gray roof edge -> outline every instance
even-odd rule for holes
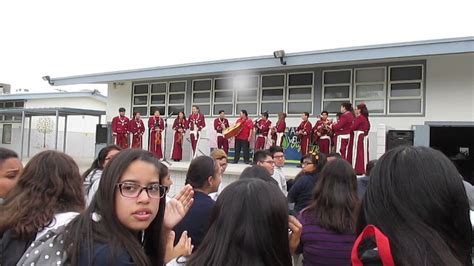
[[[89,92],[58,92],[36,93],[30,93],[8,94],[0,94],[0,100],[20,100],[35,99],[58,98],[69,98],[86,97],[90,97],[104,103],[107,101],[107,97],[95,91]]]
[[[385,58],[459,53],[474,52],[474,36],[465,37],[408,42],[352,47],[312,51],[306,52],[290,53],[285,56],[289,65],[311,64],[310,60],[302,60],[297,58],[307,57],[314,58],[313,64],[318,64],[360,60],[385,59]],[[271,55],[262,56],[239,58],[165,66],[127,70],[80,75],[65,77],[51,78],[52,86],[95,83],[106,83],[114,81],[120,81],[151,78],[155,77],[156,73],[160,72],[160,77],[168,76],[188,75],[212,72],[216,65],[220,67],[216,72],[236,71],[248,69],[271,68],[281,67],[278,61]],[[399,54],[387,54],[385,57],[380,51],[391,51],[398,50]],[[419,49],[424,47],[428,50],[423,53]],[[380,55],[376,58],[369,55],[374,53]],[[199,67],[208,67],[200,72]],[[368,53],[363,56],[364,50]],[[320,59],[326,57],[326,61]],[[399,53],[402,51],[406,52],[403,54]],[[342,54],[345,58],[340,58]],[[411,49],[415,50],[410,53]]]

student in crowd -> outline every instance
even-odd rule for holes
[[[246,179],[251,178],[260,179],[266,182],[276,185],[278,185],[278,184],[272,177],[266,168],[260,165],[253,165],[244,169],[239,177],[239,179]]]
[[[254,154],[253,161],[253,165],[259,165],[264,167],[268,171],[270,175],[273,175],[274,171],[274,167],[275,163],[271,154],[268,150],[257,150]]]
[[[192,160],[189,166],[186,176],[186,184],[190,184],[194,190],[194,201],[193,205],[181,222],[174,227],[175,235],[180,235],[186,230],[192,239],[192,243],[196,249],[198,248],[207,231],[209,224],[210,215],[215,202],[209,195],[209,194],[217,191],[221,181],[221,167],[214,159],[208,156],[199,156]]]
[[[234,182],[226,187],[218,199],[212,213],[210,228],[202,243],[201,248],[194,253],[186,265],[190,266],[213,265],[226,265],[230,266],[253,265],[292,266],[290,252],[297,247],[301,231],[301,224],[293,217],[289,218],[285,198],[279,191],[277,187],[257,179],[245,179]]]
[[[305,265],[351,265],[351,252],[355,239],[356,210],[359,202],[357,195],[357,185],[356,176],[350,164],[346,161],[342,159],[337,159],[328,163],[321,172],[320,176],[315,188],[314,193],[309,206],[302,211],[298,217],[299,220],[303,226],[303,232],[301,236],[301,245],[303,253]]]
[[[395,148],[387,152],[380,158],[371,172],[370,183],[363,200],[357,226],[358,232],[365,232],[366,225],[374,225],[388,240],[390,250],[377,248],[372,238],[362,238],[361,245],[355,245],[353,249],[353,262],[361,259],[365,265],[381,265],[381,259],[389,259],[389,250],[394,261],[394,265],[471,265],[471,223],[469,219],[469,205],[462,181],[455,167],[447,157],[440,152],[426,147],[413,147],[406,146]]]
[[[221,168],[221,179],[223,179],[223,177],[228,165],[228,160],[227,153],[222,149],[215,149],[211,152],[210,156],[218,163]],[[215,201],[223,189],[223,181],[219,186],[218,191],[214,193],[210,193],[209,196]]]
[[[168,193],[170,190],[172,184],[173,186],[173,181],[169,172],[169,170],[168,166],[161,162],[159,174],[160,184],[165,187],[166,192],[166,196],[167,202],[172,198]]]
[[[21,172],[23,168],[22,164],[18,157],[17,153],[11,150],[4,148],[0,148],[0,203],[5,198],[9,191],[13,189],[16,185],[18,181]]]
[[[323,154],[314,155],[312,154],[306,154],[301,160],[302,172],[295,178],[296,180],[292,186],[288,194],[288,200],[289,206],[291,211],[298,213],[309,205],[311,201],[313,191],[317,181],[319,177],[320,172],[326,163],[326,156]]]
[[[154,155],[147,151],[135,149],[121,151],[104,170],[97,193],[87,210],[77,217],[66,227],[64,245],[67,249],[68,262],[74,265],[162,265],[171,258],[165,259],[165,240],[172,228],[183,218],[193,201],[191,187],[187,186],[173,199],[166,206],[166,213],[165,215],[166,189],[160,182],[159,175],[162,165]]]
[[[0,248],[0,265],[15,265],[32,242],[42,236],[49,230],[66,224],[84,209],[85,204],[81,177],[78,166],[71,157],[63,153],[55,151],[44,151],[31,158],[18,180],[18,184],[14,187],[6,197],[4,204],[0,206],[0,235],[2,236]]]
[[[273,175],[272,176],[277,183],[281,190],[285,196],[288,194],[286,179],[282,169],[284,167],[285,161],[285,157],[283,148],[280,146],[271,146],[269,150],[275,163]]]
[[[86,202],[86,206],[88,206],[92,200],[98,188],[103,170],[108,163],[121,149],[118,145],[110,145],[105,147],[100,150],[97,158],[93,162],[90,168],[86,170],[83,174],[84,186],[84,190]]]
[[[366,167],[366,174],[363,176],[358,178],[357,181],[357,192],[359,199],[362,199],[367,189],[370,177],[371,170],[373,169],[377,161],[378,160],[373,160],[369,161]]]

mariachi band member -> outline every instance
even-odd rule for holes
[[[184,112],[180,111],[177,118],[175,119],[172,127],[175,131],[174,136],[174,142],[173,146],[171,159],[175,161],[181,161],[182,159],[182,150],[184,135],[188,127],[188,123],[185,116]]]
[[[162,132],[164,129],[164,122],[163,118],[160,117],[160,111],[155,109],[154,116],[150,117],[148,121],[148,125],[150,132],[150,134],[149,151],[153,153],[156,158],[160,159],[163,157],[162,150]]]
[[[347,160],[348,156],[348,147],[350,139],[350,131],[354,118],[352,111],[352,106],[350,102],[345,102],[341,104],[340,109],[341,113],[340,117],[337,122],[332,124],[331,127],[334,133],[336,141],[336,153],[340,153],[341,157]]]
[[[270,130],[271,125],[271,121],[268,118],[268,112],[263,112],[261,118],[255,122],[254,126],[256,129],[256,137],[255,150],[261,150],[265,149],[265,145],[267,141],[268,134]]]
[[[368,119],[369,113],[365,103],[361,103],[354,109],[356,116],[354,120],[350,129],[351,133],[349,145],[351,152],[348,153],[348,159],[351,163],[357,175],[361,175],[366,173],[366,166],[368,162],[368,135],[370,128],[370,123]]]
[[[119,116],[114,117],[112,121],[112,130],[114,142],[115,144],[123,149],[124,149],[128,148],[129,144],[129,133],[128,128],[129,130],[128,122],[129,124],[129,118],[125,116],[125,108],[121,107],[119,109]]]
[[[304,112],[301,117],[302,121],[298,127],[296,131],[296,135],[300,138],[300,149],[302,156],[306,155],[308,153],[312,129],[312,125],[310,121],[308,120],[309,118],[309,114],[308,112]]]
[[[275,125],[276,126],[272,127],[271,133],[272,131],[272,141],[273,145],[279,146],[281,147],[283,143],[284,135],[286,128],[286,120],[285,122],[286,117],[286,113],[282,112],[278,113],[278,120]]]
[[[216,130],[217,136],[217,147],[218,149],[222,149],[224,150],[226,154],[228,154],[229,148],[229,146],[228,139],[225,138],[223,132],[226,128],[229,128],[229,124],[228,119],[225,118],[225,114],[224,110],[220,110],[219,113],[219,117],[214,120],[214,129]]]
[[[195,105],[195,106],[192,107],[192,113],[189,117],[188,122],[188,127],[190,130],[190,137],[193,155],[194,158],[196,154],[196,149],[198,144],[200,135],[200,131],[205,127],[205,120],[204,115],[200,113],[199,107]]]
[[[240,159],[240,153],[243,148],[243,152],[244,162],[246,164],[250,163],[250,141],[254,124],[252,120],[248,118],[248,114],[246,110],[241,110],[239,119],[236,121],[236,125],[240,125],[240,131],[235,137],[235,153],[234,160],[232,163],[237,164]]]
[[[318,145],[319,149],[319,151],[325,154],[328,154],[330,150],[331,144],[331,131],[330,126],[332,122],[328,117],[328,112],[326,111],[322,111],[320,117],[320,118],[315,124],[313,128],[313,137],[314,143]]]
[[[143,135],[145,130],[144,124],[140,114],[139,112],[134,112],[133,114],[133,118],[129,123],[129,131],[132,135],[132,148],[137,148],[141,149],[143,145],[142,144]]]

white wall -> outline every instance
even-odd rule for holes
[[[108,83],[108,88],[106,112],[106,118],[108,122],[111,122],[113,118],[118,115],[118,109],[123,106],[126,110],[127,117],[131,115],[131,90],[132,82],[120,82],[115,85],[112,83]],[[121,83],[123,85],[117,85]]]

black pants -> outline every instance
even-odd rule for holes
[[[243,147],[243,155],[245,164],[250,162],[250,161],[249,141],[245,140],[235,139],[235,150],[234,163],[238,163],[238,162],[240,158],[240,153]]]

